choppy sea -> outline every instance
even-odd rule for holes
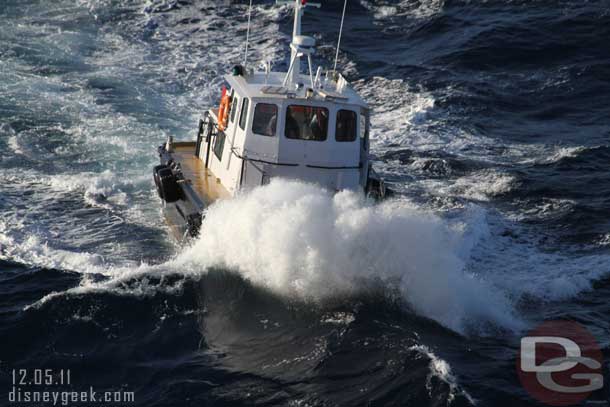
[[[224,74],[242,59],[247,22],[247,2],[178,0],[0,0],[0,405],[11,405],[12,369],[70,369],[72,383],[59,389],[133,390],[137,406],[537,406],[520,384],[515,365],[521,335],[546,320],[567,319],[584,325],[597,340],[607,361],[610,356],[610,9],[609,1],[441,0],[349,1],[338,66],[372,107],[371,148],[376,168],[398,194],[377,206],[348,191],[333,196],[311,185],[278,181],[208,209],[200,238],[185,247],[174,240],[163,220],[151,175],[156,148],[169,134],[180,140],[193,139],[199,114],[218,102]],[[292,23],[291,9],[266,1],[253,2],[250,61],[271,61],[274,70],[285,70]],[[343,1],[322,1],[321,9],[308,9],[302,30],[318,40],[314,64],[332,67]],[[608,405],[608,385],[589,398],[599,405]],[[602,367],[608,382],[609,365]]]

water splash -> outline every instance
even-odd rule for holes
[[[415,311],[459,332],[480,324],[489,323],[516,330],[521,324],[512,314],[511,306],[499,291],[484,281],[465,272],[461,249],[463,238],[459,227],[453,228],[433,214],[417,208],[407,201],[398,200],[376,205],[366,201],[356,193],[345,191],[333,195],[312,185],[276,180],[269,185],[228,201],[219,202],[207,211],[202,228],[203,234],[195,244],[176,258],[174,266],[195,271],[218,265],[238,270],[247,279],[282,294],[320,300],[338,295],[356,294],[380,285],[392,292],[397,291]]]

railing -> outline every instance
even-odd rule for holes
[[[231,147],[231,151],[233,155],[242,160],[242,164],[240,178],[240,187],[253,187],[263,185],[269,182],[269,177],[260,164],[266,164],[286,166],[298,166],[298,164],[280,163],[275,163],[240,155],[237,151],[235,147]],[[212,145],[214,138],[219,136],[220,131],[216,122],[214,121],[209,112],[205,112],[204,116],[199,121],[197,136],[196,141],[195,156],[200,157],[201,149],[204,139],[206,143],[205,164],[205,168],[209,168],[209,161]]]
[[[269,174],[263,169],[261,164],[271,166],[297,167],[300,165],[296,163],[288,163],[274,162],[256,158],[248,157],[246,154],[240,155],[234,146],[231,151],[237,158],[242,160],[242,164],[240,182],[240,186],[260,186],[268,183],[270,178]],[[248,173],[251,168],[256,171],[257,175],[253,182],[251,177],[250,179]]]
[[[242,163],[240,173],[240,188],[246,187],[254,187],[263,185],[269,182],[269,177],[265,170],[260,166],[261,160],[252,159],[244,155],[238,154],[235,147],[233,147],[230,152],[238,158],[242,160]],[[253,174],[253,176],[249,175]]]
[[[208,168],[209,164],[210,150],[212,142],[213,137],[218,136],[219,132],[218,126],[216,122],[211,117],[209,112],[205,111],[203,119],[202,117],[199,121],[198,131],[196,141],[197,139],[195,154],[198,158],[200,155],[201,145],[203,141],[205,136],[206,145],[205,168]]]
[[[286,163],[269,161],[258,158],[248,157],[245,153],[241,155],[237,152],[237,148],[233,147],[231,151],[233,155],[242,161],[240,180],[240,186],[253,187],[263,185],[269,182],[270,176],[263,166],[264,165],[270,167],[297,167],[303,164],[293,163]],[[328,166],[304,164],[305,167],[309,168],[327,170],[344,170],[361,169],[363,164],[352,166]],[[255,172],[256,176],[250,176],[254,170]]]

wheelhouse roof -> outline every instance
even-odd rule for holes
[[[311,88],[311,78],[307,75],[299,74],[299,83],[303,85],[295,89],[282,86],[286,73],[278,72],[271,72],[267,74],[260,72],[244,75],[225,75],[225,79],[230,86],[241,97],[268,99],[278,99],[278,103],[282,100],[291,99],[289,100],[317,101],[331,103],[339,105],[344,104],[356,105],[365,108],[369,108],[366,103],[351,86],[347,81],[341,78],[339,81],[345,81],[337,92],[337,82],[333,81],[321,80],[323,86],[315,88],[313,97],[307,97],[307,90]]]

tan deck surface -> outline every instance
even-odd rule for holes
[[[195,142],[182,142],[180,143],[174,143],[174,151],[172,155],[175,161],[181,164],[181,168],[184,176],[190,183],[193,189],[202,199],[207,205],[218,199],[229,198],[230,194],[220,182],[220,181],[210,170],[205,168],[205,163],[200,159],[194,155],[196,146]]]

